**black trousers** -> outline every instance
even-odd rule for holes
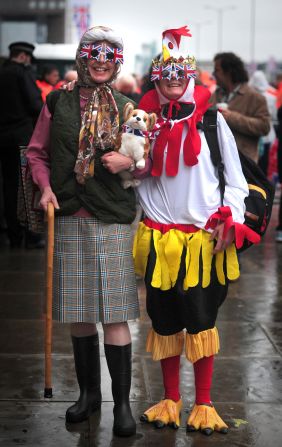
[[[172,335],[186,328],[188,334],[195,334],[204,330],[211,329],[215,326],[218,310],[220,306],[226,298],[228,289],[228,281],[226,278],[226,285],[222,285],[218,282],[215,265],[215,257],[213,257],[210,285],[204,289],[201,285],[202,283],[202,274],[199,275],[199,285],[183,290],[183,282],[186,272],[185,261],[186,253],[186,249],[183,250],[180,268],[177,281],[174,287],[166,291],[161,290],[151,286],[151,282],[155,264],[156,256],[152,243],[146,271],[145,280],[147,295],[146,302],[147,312],[152,321],[152,326],[155,332],[162,336]]]
[[[0,159],[2,170],[3,189],[4,207],[4,216],[6,220],[8,236],[11,243],[17,243],[21,240],[23,231],[17,218],[17,200],[19,180],[20,155],[18,147],[0,147]]]

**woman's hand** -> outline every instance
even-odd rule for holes
[[[123,155],[117,152],[113,151],[111,151],[102,156],[101,159],[103,166],[110,172],[114,174],[118,173],[124,170],[128,170],[131,166],[133,162],[133,159],[129,157]]]
[[[59,205],[58,204],[57,199],[50,186],[48,186],[43,189],[41,198],[39,203],[45,212],[47,212],[48,203],[50,202],[53,203],[55,209],[59,209]]]
[[[231,227],[228,232],[225,239],[223,241],[224,221],[216,226],[211,235],[210,240],[212,240],[217,239],[216,244],[213,251],[213,254],[215,254],[226,249],[227,247],[231,245],[234,240],[235,236],[235,234],[234,227]]]
[[[69,91],[72,91],[73,90],[75,86],[77,81],[75,80],[71,81],[66,84],[63,84],[61,88],[61,89]]]

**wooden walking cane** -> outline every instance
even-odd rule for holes
[[[45,381],[44,398],[53,398],[52,389],[51,371],[52,365],[52,360],[51,356],[52,348],[52,311],[53,277],[53,262],[54,240],[54,205],[50,202],[48,203],[47,216],[48,227],[47,236],[47,248],[46,271],[46,283],[45,287],[46,297],[46,311],[45,334]]]

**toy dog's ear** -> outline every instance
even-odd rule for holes
[[[124,121],[127,121],[130,115],[134,109],[133,103],[129,102],[125,104],[123,111],[123,115]]]
[[[153,129],[156,123],[157,119],[157,115],[154,113],[150,113],[148,116],[149,123],[148,124],[148,129],[149,131]]]

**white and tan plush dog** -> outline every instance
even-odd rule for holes
[[[148,156],[150,146],[149,141],[149,133],[154,127],[157,118],[155,113],[151,113],[149,114],[144,111],[139,109],[134,109],[133,103],[127,103],[124,107],[123,116],[124,114],[124,119],[123,132],[121,136],[121,145],[118,151],[122,154],[130,157],[134,160],[136,168],[141,169],[145,168],[145,160]],[[123,171],[119,173],[123,180],[122,184],[125,189],[131,186],[135,187],[140,184],[140,180],[133,178],[132,174],[128,171]]]

